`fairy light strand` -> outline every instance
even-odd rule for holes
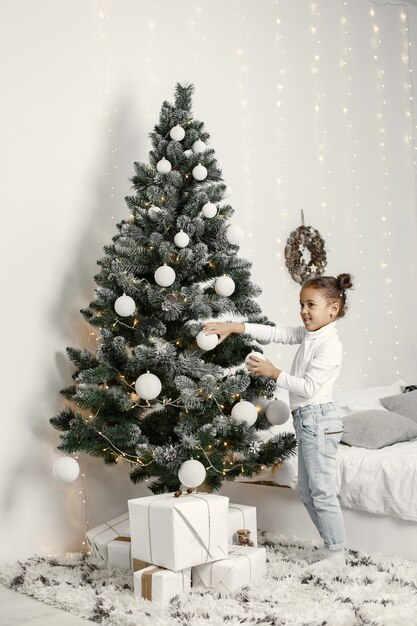
[[[388,138],[385,117],[387,98],[385,87],[385,71],[382,65],[381,55],[382,53],[382,39],[380,21],[377,16],[375,8],[372,7],[369,12],[371,20],[373,58],[376,71],[377,84],[377,93],[379,97],[377,116],[378,124],[378,138],[379,150],[381,161],[381,172],[383,176],[382,190],[384,191],[382,204],[384,213],[380,216],[381,222],[382,245],[384,250],[384,257],[381,261],[380,265],[382,270],[385,298],[388,304],[387,314],[389,318],[393,315],[394,297],[392,291],[390,269],[388,261],[391,253],[391,247],[390,238],[392,234],[391,230],[392,216],[392,193],[388,157],[387,142]],[[397,368],[398,355],[396,354],[398,343],[398,339],[392,351],[390,349],[390,356],[395,362],[397,375],[399,375]],[[368,360],[371,360],[372,356],[368,356]]]

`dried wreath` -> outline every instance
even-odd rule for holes
[[[325,270],[327,263],[327,258],[325,248],[325,243],[318,230],[310,226],[304,226],[303,212],[302,217],[303,224],[291,233],[287,240],[285,250],[285,263],[293,279],[297,282],[301,284],[312,275],[321,275]],[[303,255],[305,249],[309,250],[311,258],[307,264]]]

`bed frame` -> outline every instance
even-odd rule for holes
[[[220,493],[229,497],[231,502],[257,506],[258,529],[269,532],[311,540],[322,541],[297,493],[294,489],[278,485],[269,481],[249,482],[224,482]],[[388,556],[397,556],[401,558],[417,561],[417,522],[408,521],[401,518],[389,515],[380,515],[342,506],[343,515],[346,529],[348,548],[363,550],[369,553],[377,553]]]

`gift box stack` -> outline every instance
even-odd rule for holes
[[[134,572],[134,588],[137,596],[165,603],[175,595],[189,591],[192,586],[201,586],[224,592],[232,592],[264,575],[266,567],[265,548],[256,547],[256,508],[243,505],[229,504],[229,498],[214,494],[191,492],[177,496],[173,493],[134,499],[128,501],[132,539],[132,559],[150,564]],[[239,540],[242,545],[236,545]]]
[[[192,492],[177,497],[173,493],[128,500],[129,512],[89,531],[86,536],[92,553],[107,562],[109,566],[132,570],[134,578],[134,592],[137,597],[164,603],[168,602],[175,595],[189,591],[191,587],[204,587],[223,592],[232,592],[264,575],[266,567],[265,548],[257,548],[257,532],[256,507],[229,503],[229,499],[221,495]]]

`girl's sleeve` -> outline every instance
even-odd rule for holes
[[[307,369],[304,377],[297,377],[281,371],[276,382],[278,386],[288,390],[296,395],[307,398],[314,397],[322,386],[335,376],[340,368],[342,361],[342,355],[343,351],[341,342],[324,345],[313,358]]]
[[[301,344],[305,334],[305,330],[304,326],[294,327],[278,325],[276,326],[262,325],[258,324],[244,323],[245,328],[244,333],[249,335],[261,344],[267,344],[273,342],[287,344]]]

